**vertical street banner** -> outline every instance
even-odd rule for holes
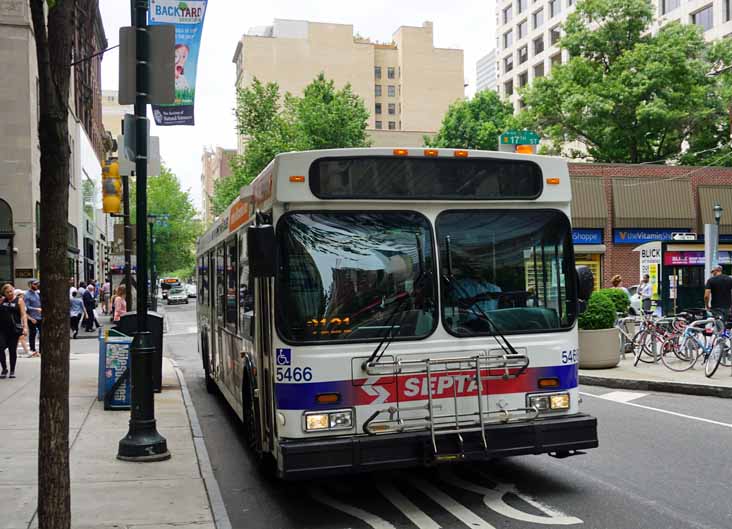
[[[156,125],[160,126],[181,125],[194,125],[194,104],[198,54],[205,13],[207,5],[207,0],[150,0],[150,8],[148,12],[148,25],[170,24],[175,26],[175,68],[171,73],[175,78],[175,103],[162,105],[152,105],[153,113]]]

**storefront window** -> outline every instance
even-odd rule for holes
[[[596,291],[602,288],[602,282],[603,280],[601,262],[601,254],[591,254],[575,253],[575,260],[576,266],[587,266],[592,272],[595,278],[594,285],[594,290]]]
[[[12,215],[12,211],[8,203],[0,199],[0,282],[11,282],[13,279],[13,238]]]

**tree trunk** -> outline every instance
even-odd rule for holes
[[[70,489],[68,432],[69,428],[69,332],[68,323],[69,305],[67,267],[69,178],[70,156],[68,121],[68,110],[72,37],[75,25],[75,0],[56,0],[48,10],[47,27],[43,0],[30,0],[38,65],[40,110],[38,127],[41,155],[40,196],[40,275],[42,279],[42,298],[44,319],[41,370],[39,418],[38,473],[38,513],[39,529],[70,529]]]

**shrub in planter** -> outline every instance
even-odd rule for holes
[[[602,294],[607,295],[614,304],[616,313],[627,314],[630,304],[630,300],[627,294],[623,290],[615,288],[608,288],[606,289],[601,289],[598,293]]]
[[[616,306],[611,298],[601,291],[592,294],[588,302],[587,309],[579,318],[579,328],[582,330],[593,330],[613,328],[616,320]]]

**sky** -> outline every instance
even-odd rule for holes
[[[196,207],[201,208],[201,157],[204,146],[237,147],[233,112],[235,101],[235,67],[232,60],[238,40],[250,27],[269,25],[277,18],[353,24],[355,33],[387,43],[399,26],[420,26],[426,20],[434,22],[434,43],[436,47],[460,48],[464,50],[466,95],[473,95],[475,84],[475,63],[495,46],[495,0],[371,0],[367,3],[353,0],[209,0],[204,25],[198,61],[195,112],[195,126],[156,127],[150,113],[151,134],[159,136],[162,161],[180,178],[183,189],[188,189]],[[100,8],[109,47],[118,44],[119,27],[130,25],[130,3],[125,0],[100,0]],[[118,90],[118,55],[116,48],[106,53],[102,62],[102,87],[106,90]]]

